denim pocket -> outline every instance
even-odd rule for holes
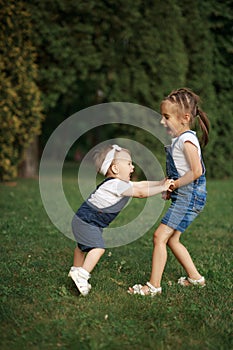
[[[198,213],[200,213],[204,208],[206,201],[206,192],[201,192],[203,193],[199,193],[194,195],[194,199],[193,210]]]

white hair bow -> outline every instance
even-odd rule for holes
[[[115,152],[116,151],[120,151],[123,149],[120,146],[116,145],[112,145],[112,149],[107,153],[105,158],[102,164],[100,171],[100,173],[104,175],[105,176],[114,158]]]

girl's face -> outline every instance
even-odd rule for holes
[[[184,132],[190,129],[189,124],[189,115],[187,114],[183,115],[183,113],[179,113],[179,109],[177,104],[176,103],[172,103],[169,101],[163,101],[161,105],[161,112],[162,116],[161,123],[166,129],[167,127],[167,133],[173,137],[173,138],[178,136]]]
[[[131,174],[132,174],[134,170],[134,166],[133,166],[131,157],[129,153],[125,151],[119,151],[121,152],[117,152],[117,155],[114,161],[114,163],[112,167],[112,171],[116,176],[118,178],[124,181],[130,181]]]

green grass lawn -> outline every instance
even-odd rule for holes
[[[122,247],[107,249],[105,254],[93,272],[91,280],[92,292],[85,298],[79,295],[74,285],[67,275],[72,262],[75,243],[63,235],[52,225],[43,208],[37,180],[19,180],[16,187],[0,186],[1,220],[0,224],[1,240],[1,331],[0,350],[24,349],[63,349],[92,350],[106,349],[111,350],[172,349],[224,349],[228,350],[233,348],[231,335],[232,331],[232,225],[233,221],[232,192],[233,180],[217,181],[208,181],[208,202],[204,211],[183,235],[183,240],[200,271],[207,278],[207,286],[202,289],[193,287],[184,289],[176,283],[177,279],[185,273],[169,251],[168,261],[162,283],[163,291],[162,295],[154,298],[128,295],[126,291],[131,284],[147,282],[150,272],[153,228],[137,241]],[[72,188],[77,180],[68,176],[66,186],[68,192],[72,194]],[[134,199],[130,204],[132,212],[138,205],[138,199]],[[71,198],[71,202],[75,204],[75,198]]]

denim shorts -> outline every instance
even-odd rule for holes
[[[171,205],[160,222],[174,229],[183,233],[192,222],[199,214],[203,209],[205,205],[206,199],[206,193],[205,189],[201,189],[197,191],[192,189],[192,187],[188,185],[180,188],[173,192],[171,197],[172,201]]]

